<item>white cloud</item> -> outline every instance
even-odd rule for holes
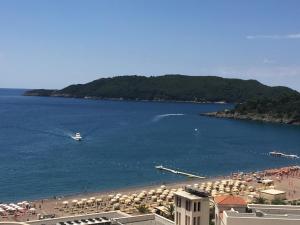
[[[274,64],[275,62],[276,61],[271,59],[265,58],[263,60],[263,64]]]
[[[280,35],[276,34],[272,35],[249,35],[245,37],[248,39],[300,39],[300,33],[296,33],[294,34],[290,34]]]

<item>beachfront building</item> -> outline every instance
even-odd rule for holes
[[[53,218],[24,222],[0,222],[0,225],[58,225],[174,225],[174,222],[167,219],[156,214],[152,214],[138,215],[134,216],[118,211],[112,211],[110,212],[106,212],[93,214],[72,216]]]
[[[224,196],[219,196],[215,197],[214,201],[215,203],[215,224],[218,225],[222,225],[223,213],[226,210],[231,210],[232,208],[241,213],[245,213],[247,208],[247,204],[245,200],[242,198],[237,196],[229,195],[222,195]]]
[[[233,209],[223,212],[223,217],[221,221],[222,225],[262,225],[300,225],[300,206],[274,205],[263,205],[249,204],[248,207],[252,212],[250,213],[241,213]]]
[[[275,200],[282,200],[286,199],[286,192],[284,191],[273,189],[266,189],[268,190],[264,190],[260,191],[260,196],[270,201]]]
[[[174,193],[175,201],[175,225],[209,225],[209,198],[207,193],[200,191],[196,189],[189,188],[185,188],[185,190],[181,190]]]

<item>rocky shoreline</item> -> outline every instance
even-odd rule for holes
[[[220,112],[214,112],[202,113],[199,115],[205,116],[221,118],[233,119],[244,120],[248,120],[264,122],[272,123],[289,124],[296,125],[300,125],[300,121],[297,121],[290,118],[281,118],[275,117],[269,114],[257,114],[251,113],[243,114],[236,112],[226,111],[222,111]]]

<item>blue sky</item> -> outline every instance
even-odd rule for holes
[[[237,0],[209,0],[205,1],[181,0],[91,0],[87,1],[81,0],[25,0],[0,0],[0,87],[33,88],[60,88],[73,83],[84,83],[102,77],[130,74],[157,75],[176,73],[192,75],[214,75],[247,79],[255,79],[270,85],[284,85],[300,90],[300,0],[253,0],[249,1]]]

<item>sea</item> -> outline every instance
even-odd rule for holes
[[[300,155],[300,126],[286,125],[205,117],[200,115],[200,113],[233,108],[232,104],[204,104],[160,102],[93,100],[50,97],[34,97],[22,96],[25,90],[15,89],[0,89],[0,202],[7,202],[56,197],[88,192],[95,192],[181,181],[190,179],[179,175],[159,171],[154,167],[159,165],[207,177],[227,175],[234,172],[247,172],[299,164],[300,160],[283,158],[275,158],[268,155],[270,151],[277,150],[287,153]],[[80,142],[71,138],[76,132],[80,132],[84,139]]]

